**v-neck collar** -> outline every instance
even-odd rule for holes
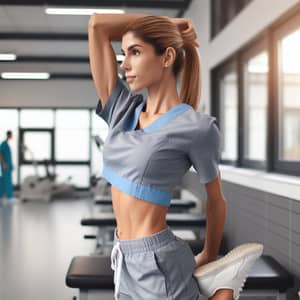
[[[134,118],[132,124],[132,126],[130,126],[129,131],[143,133],[151,132],[156,130],[166,125],[179,114],[182,113],[188,109],[192,108],[189,104],[185,103],[180,103],[174,106],[166,112],[160,116],[144,128],[142,129],[135,130],[136,127],[138,123],[140,115],[142,110],[146,104],[146,101],[142,101],[136,108],[134,114]]]

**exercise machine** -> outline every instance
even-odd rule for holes
[[[90,190],[93,198],[95,200],[101,200],[103,196],[104,197],[111,197],[111,184],[101,176],[92,175],[90,180],[90,184],[91,188]],[[104,145],[104,141],[102,140],[100,136],[94,134],[93,139],[100,153],[102,152],[102,146]]]
[[[38,165],[31,150],[25,145],[22,146],[22,151],[26,151],[30,154],[35,174],[33,175],[26,176],[21,185],[20,196],[21,201],[31,200],[35,200],[49,202],[56,198],[64,197],[67,198],[75,198],[75,186],[68,182],[73,178],[70,175],[65,181],[60,183],[56,181],[56,174],[50,172],[49,167],[49,161],[44,159],[43,163],[46,171],[46,176],[40,176],[38,172]]]

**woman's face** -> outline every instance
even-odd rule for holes
[[[163,63],[164,56],[157,56],[152,45],[144,42],[140,39],[134,36],[133,32],[128,32],[123,35],[122,42],[122,54],[125,56],[120,68],[125,72],[126,80],[129,85],[130,89],[134,92],[150,86],[153,84],[160,82],[162,75],[164,70]],[[134,76],[133,78],[129,78],[129,76]]]

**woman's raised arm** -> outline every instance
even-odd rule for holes
[[[128,23],[140,17],[146,16],[143,14],[94,14],[89,18],[88,31],[88,40],[89,52],[90,66],[97,93],[101,101],[103,107],[104,107],[108,98],[116,84],[117,78],[117,63],[115,54],[110,41],[116,40],[115,41],[121,40],[124,29]]]

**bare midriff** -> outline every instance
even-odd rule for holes
[[[166,228],[167,227],[166,218],[168,207],[136,198],[124,193],[120,190],[113,186],[111,186],[113,208],[116,219],[117,227],[117,237],[121,240],[135,239],[145,237],[156,233]],[[136,130],[144,128],[151,122],[158,118],[162,114],[157,114],[150,118],[146,118],[143,111],[142,111],[137,125],[135,129]]]
[[[124,193],[112,185],[111,187],[113,208],[116,219],[117,227],[117,235],[120,240],[127,240],[145,237],[156,233],[166,228],[167,228],[166,217],[168,207],[156,204],[136,198]]]

